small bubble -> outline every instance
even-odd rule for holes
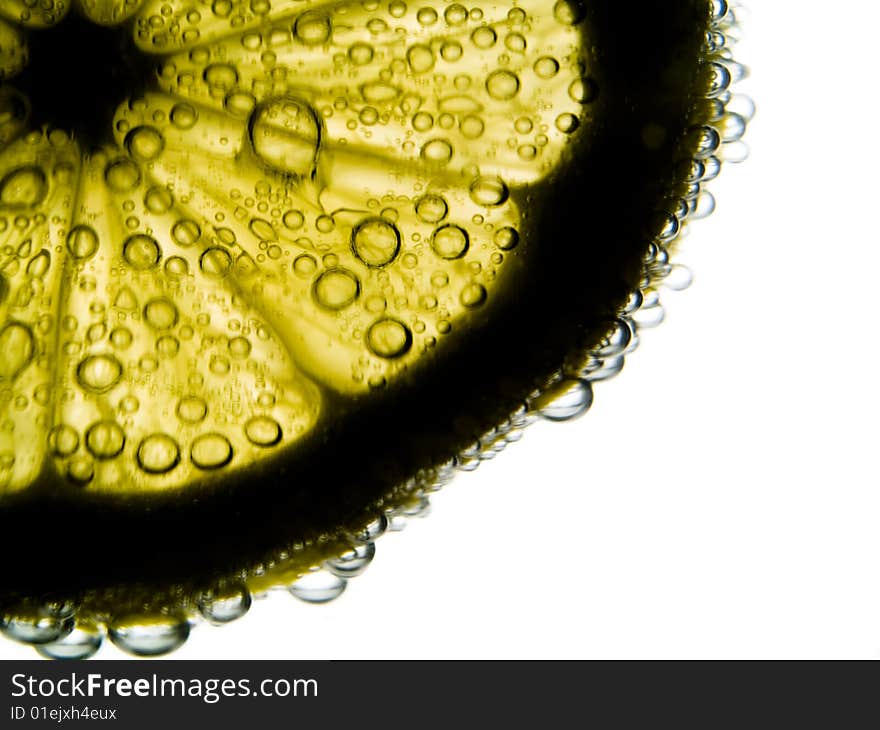
[[[161,250],[156,240],[150,236],[143,234],[135,234],[127,238],[123,246],[123,258],[133,269],[141,271],[153,268],[157,265],[161,257]]]
[[[227,250],[217,247],[212,247],[204,251],[200,256],[199,263],[200,270],[207,276],[214,278],[219,278],[225,276],[229,271],[232,265],[232,258]]]
[[[475,308],[484,304],[487,298],[487,291],[480,283],[471,283],[463,288],[460,294],[460,300],[463,305],[468,308]]]
[[[520,86],[520,82],[518,76],[509,70],[502,69],[491,72],[486,80],[486,90],[491,97],[498,100],[510,100],[518,93]]]
[[[181,129],[186,130],[191,129],[196,123],[198,119],[198,114],[196,109],[191,105],[185,102],[176,104],[172,109],[170,114],[170,118],[173,125]]]
[[[511,250],[517,246],[519,241],[519,236],[518,232],[514,227],[506,226],[497,230],[493,238],[494,244],[503,251]]]
[[[197,437],[193,442],[191,450],[191,460],[196,467],[205,470],[221,468],[231,461],[233,454],[232,446],[226,437],[218,433],[209,433]]]
[[[273,419],[267,416],[256,416],[247,421],[244,428],[245,434],[250,441],[257,446],[268,447],[277,444],[282,439],[282,431],[280,425]]]
[[[574,114],[568,113],[562,113],[556,119],[555,124],[558,130],[566,134],[570,134],[577,130],[579,126],[579,120]]]
[[[177,256],[173,256],[166,259],[163,269],[167,275],[173,278],[179,278],[187,275],[189,270],[188,262],[184,258]]]
[[[117,385],[123,373],[123,367],[119,360],[112,355],[103,354],[88,357],[81,361],[77,368],[76,376],[79,383],[83,388],[95,393],[103,393],[107,392]]]
[[[56,456],[63,457],[69,456],[75,452],[79,445],[79,437],[77,431],[70,426],[65,424],[59,424],[52,429],[49,433],[48,440],[49,448]]]
[[[393,224],[381,218],[371,218],[361,222],[352,230],[351,247],[353,252],[363,263],[372,268],[379,268],[389,265],[396,257],[400,249],[400,233]]]
[[[324,570],[319,570],[307,573],[295,581],[289,588],[290,593],[295,597],[305,602],[315,604],[326,603],[339,597],[345,589],[347,584],[346,579]]]
[[[184,422],[193,424],[198,423],[205,419],[208,410],[207,403],[201,398],[194,395],[183,397],[178,403],[176,411],[178,418]]]
[[[421,154],[422,158],[430,162],[447,164],[453,155],[453,148],[451,144],[448,140],[441,138],[435,138],[425,143],[421,150]]]
[[[476,47],[480,49],[485,50],[492,47],[497,42],[497,35],[491,27],[487,26],[481,26],[473,31],[471,35],[471,40]]]
[[[81,485],[89,483],[94,477],[94,464],[91,458],[85,457],[74,457],[68,462],[67,469],[67,475],[68,479],[76,484]]]
[[[182,645],[188,637],[190,629],[189,624],[185,619],[172,617],[157,618],[133,616],[115,620],[109,627],[109,635],[112,642],[121,649],[137,656],[157,656],[169,653]]]
[[[569,86],[568,91],[570,97],[573,101],[584,104],[593,102],[598,96],[598,87],[595,81],[587,76],[573,80]]]
[[[297,39],[305,45],[312,46],[321,45],[329,41],[332,31],[330,19],[327,14],[319,11],[307,11],[298,17],[294,25],[294,33]]]
[[[250,593],[245,585],[232,585],[217,589],[200,599],[198,603],[199,612],[205,619],[214,624],[224,624],[242,617],[248,612],[252,601]]]
[[[151,161],[159,157],[164,150],[165,140],[161,133],[152,126],[138,126],[130,131],[126,136],[124,143],[130,155],[137,160],[146,161]]]
[[[137,463],[143,471],[152,474],[166,473],[176,467],[180,459],[180,451],[177,442],[169,436],[163,433],[155,433],[144,438],[139,445],[137,452]]]
[[[444,198],[440,195],[428,193],[419,198],[415,204],[415,211],[420,220],[429,223],[437,223],[444,219],[448,212],[448,206]]]
[[[126,440],[124,432],[116,422],[111,420],[102,420],[91,425],[86,432],[85,444],[95,458],[100,459],[112,459],[122,452]]]
[[[469,190],[471,199],[479,205],[486,207],[497,206],[502,204],[507,200],[509,192],[507,186],[501,179],[496,176],[479,176],[471,185]]]
[[[112,345],[118,349],[124,350],[130,346],[133,340],[133,336],[130,330],[124,327],[119,327],[112,330],[109,338]]]
[[[0,207],[12,209],[21,209],[33,207],[40,204],[48,194],[49,187],[45,172],[39,166],[27,165],[15,169],[5,175],[0,182]]]
[[[174,203],[174,199],[172,194],[167,188],[160,186],[154,186],[147,190],[144,197],[144,206],[151,212],[155,214],[161,214],[170,210]]]
[[[104,175],[106,184],[112,191],[122,193],[130,191],[139,185],[141,180],[141,175],[140,170],[137,164],[128,158],[117,158],[108,163],[105,169]]]
[[[316,280],[313,286],[312,291],[314,297],[319,306],[332,311],[338,311],[351,305],[358,297],[360,293],[360,284],[356,275],[347,269],[340,267],[326,270]]]
[[[144,308],[144,318],[149,325],[158,330],[164,330],[172,328],[177,322],[179,317],[177,308],[171,300],[163,297],[160,297],[149,300]]]
[[[382,318],[373,323],[367,332],[366,339],[369,349],[378,356],[387,359],[393,359],[401,357],[409,351],[412,345],[412,335],[408,327],[397,319],[389,318]]]
[[[548,56],[543,56],[535,61],[533,68],[537,76],[543,79],[548,79],[554,77],[558,72],[560,67],[558,62],[555,58]]]
[[[189,219],[181,219],[174,224],[171,230],[171,235],[175,242],[182,247],[188,247],[197,242],[201,235],[201,228],[196,221]]]
[[[70,229],[66,238],[66,246],[71,255],[76,259],[82,260],[87,259],[94,255],[98,249],[99,245],[98,235],[92,227],[87,225],[77,225]]]
[[[452,224],[448,224],[439,228],[433,233],[431,241],[431,247],[435,254],[441,258],[448,260],[459,259],[467,252],[469,245],[469,238],[467,232],[459,226]]]

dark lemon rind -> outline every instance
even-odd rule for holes
[[[226,484],[220,492],[185,502],[154,498],[150,504],[81,499],[74,502],[49,494],[39,502],[22,498],[6,502],[0,515],[0,544],[14,559],[4,581],[7,604],[50,595],[76,598],[83,613],[106,621],[148,606],[160,613],[191,610],[201,591],[221,580],[244,580],[255,589],[287,581],[334,554],[379,511],[392,510],[415,500],[443,475],[436,467],[464,454],[470,459],[510,423],[510,413],[522,413],[523,404],[560,375],[560,363],[569,371],[602,341],[633,291],[644,285],[646,244],[657,232],[661,215],[675,211],[690,184],[682,164],[698,155],[699,136],[689,131],[708,122],[713,112],[706,93],[712,82],[705,37],[710,23],[709,2],[645,3],[635,19],[615,9],[584,9],[584,23],[604,52],[589,63],[600,89],[625,89],[619,96],[601,93],[595,107],[596,128],[558,172],[549,191],[516,190],[530,214],[522,238],[541,241],[520,258],[517,279],[457,349],[389,390],[383,399],[353,410],[347,418],[319,425],[295,460],[275,459]],[[657,46],[635,60],[629,56],[638,41]]]

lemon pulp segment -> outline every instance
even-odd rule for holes
[[[646,2],[631,10],[610,2],[525,0],[467,6],[442,0],[367,2],[58,0],[32,8],[25,2],[0,2],[0,478],[0,547],[26,557],[7,576],[9,591],[73,590],[125,583],[176,585],[245,570],[281,546],[331,544],[372,512],[404,499],[414,482],[467,447],[515,410],[567,360],[598,342],[639,280],[641,257],[667,209],[683,190],[708,83],[705,39],[712,13],[706,1]],[[56,556],[72,544],[77,557],[61,565]]]

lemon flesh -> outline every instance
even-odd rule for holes
[[[8,2],[0,12],[0,197],[0,548],[13,559],[1,589],[13,594],[75,591],[113,585],[189,585],[245,569],[284,546],[332,539],[403,497],[412,479],[455,456],[515,410],[571,356],[596,344],[639,279],[641,258],[663,212],[681,194],[708,83],[705,43],[711,4],[702,0],[640,3],[636,12],[619,3],[533,0],[468,7],[446,2],[293,3],[81,2],[31,12]]]

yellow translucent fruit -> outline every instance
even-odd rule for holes
[[[527,244],[520,238],[526,187],[549,175],[565,156],[570,138],[588,124],[593,91],[577,53],[586,41],[566,18],[546,12],[538,0],[473,9],[436,0],[416,5],[283,2],[216,2],[78,0],[77,12],[105,26],[128,21],[138,47],[153,56],[160,68],[145,93],[120,105],[104,146],[86,149],[68,134],[51,127],[24,133],[25,104],[6,86],[0,95],[0,487],[11,493],[35,484],[49,469],[66,486],[97,491],[169,490],[213,481],[299,442],[333,413],[330,405],[391,386],[478,319],[485,318]],[[12,3],[3,3],[0,37],[16,37],[15,24],[39,24]],[[38,23],[58,22],[68,6],[58,1]],[[0,53],[0,69],[15,67],[14,55]]]

